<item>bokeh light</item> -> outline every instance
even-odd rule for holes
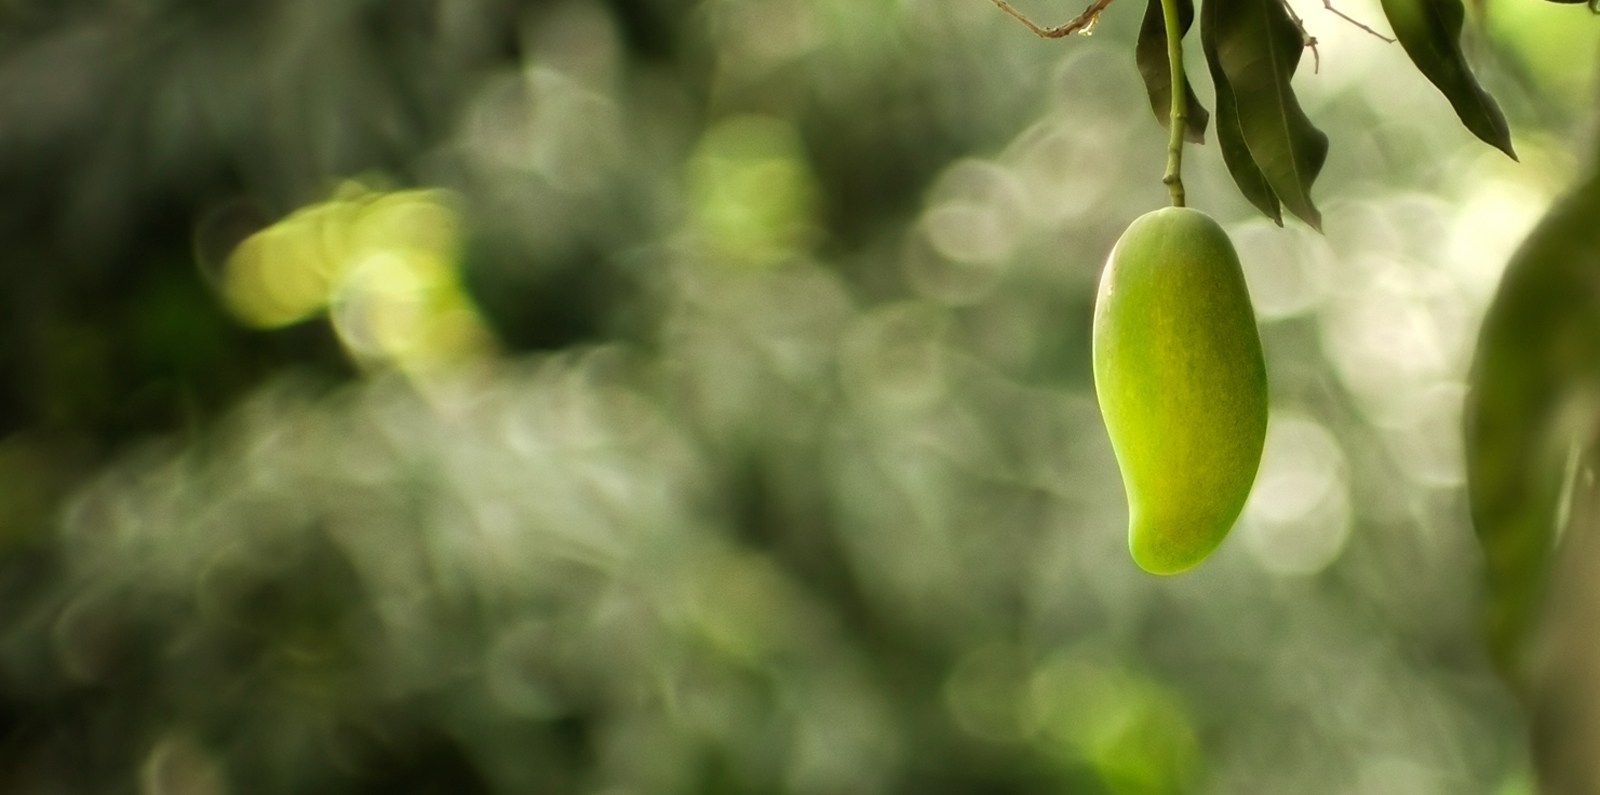
[[[332,200],[304,209],[244,240],[227,260],[222,289],[230,307],[247,324],[268,328],[290,325],[326,311],[345,346],[362,365],[395,366],[412,373],[431,372],[490,354],[495,343],[458,278],[461,226],[448,196],[436,191],[372,192],[357,183],[347,183]]]
[[[698,228],[716,252],[737,262],[759,265],[775,263],[801,251],[815,231],[818,195],[797,135],[783,120],[767,117],[743,116],[724,120],[706,132],[690,162],[688,178]]]

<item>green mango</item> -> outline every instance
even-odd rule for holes
[[[1101,278],[1094,316],[1093,363],[1097,396],[1125,485],[1130,512],[1129,545],[1134,562],[1153,574],[1173,574],[1197,565],[1219,545],[1239,515],[1256,476],[1265,438],[1269,402],[1264,361],[1253,309],[1236,251],[1222,228],[1204,212],[1171,206],[1139,217],[1127,229],[1113,248]]]

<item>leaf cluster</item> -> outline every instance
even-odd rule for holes
[[[1280,226],[1284,209],[1320,231],[1321,217],[1310,191],[1326,160],[1329,138],[1305,115],[1291,83],[1307,46],[1314,44],[1283,0],[1204,0],[1200,10],[1200,39],[1215,90],[1215,134],[1226,166],[1244,197]],[[1466,62],[1460,42],[1465,13],[1461,0],[1384,0],[1383,9],[1396,37],[1420,72],[1444,94],[1465,126],[1476,136],[1515,158],[1507,122],[1494,100],[1479,84]],[[1172,89],[1160,0],[1149,0],[1136,46],[1136,59],[1155,114],[1166,125]],[[1186,139],[1202,143],[1211,117],[1186,83]],[[1195,15],[1192,0],[1178,0],[1181,29],[1187,33]]]

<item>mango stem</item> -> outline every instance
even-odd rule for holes
[[[1163,180],[1171,195],[1173,207],[1185,207],[1186,198],[1181,176],[1182,154],[1186,124],[1187,86],[1184,69],[1182,47],[1182,34],[1177,0],[1162,0],[1170,73],[1171,97],[1169,116],[1169,138],[1166,170]]]

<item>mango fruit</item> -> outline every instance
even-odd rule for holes
[[[1197,565],[1221,543],[1240,513],[1254,481],[1264,444],[1268,412],[1268,394],[1263,356],[1253,308],[1236,251],[1222,228],[1203,211],[1171,206],[1145,214],[1131,223],[1113,248],[1100,280],[1093,325],[1093,365],[1096,394],[1124,483],[1129,507],[1129,549],[1136,564],[1154,574],[1174,574]]]

